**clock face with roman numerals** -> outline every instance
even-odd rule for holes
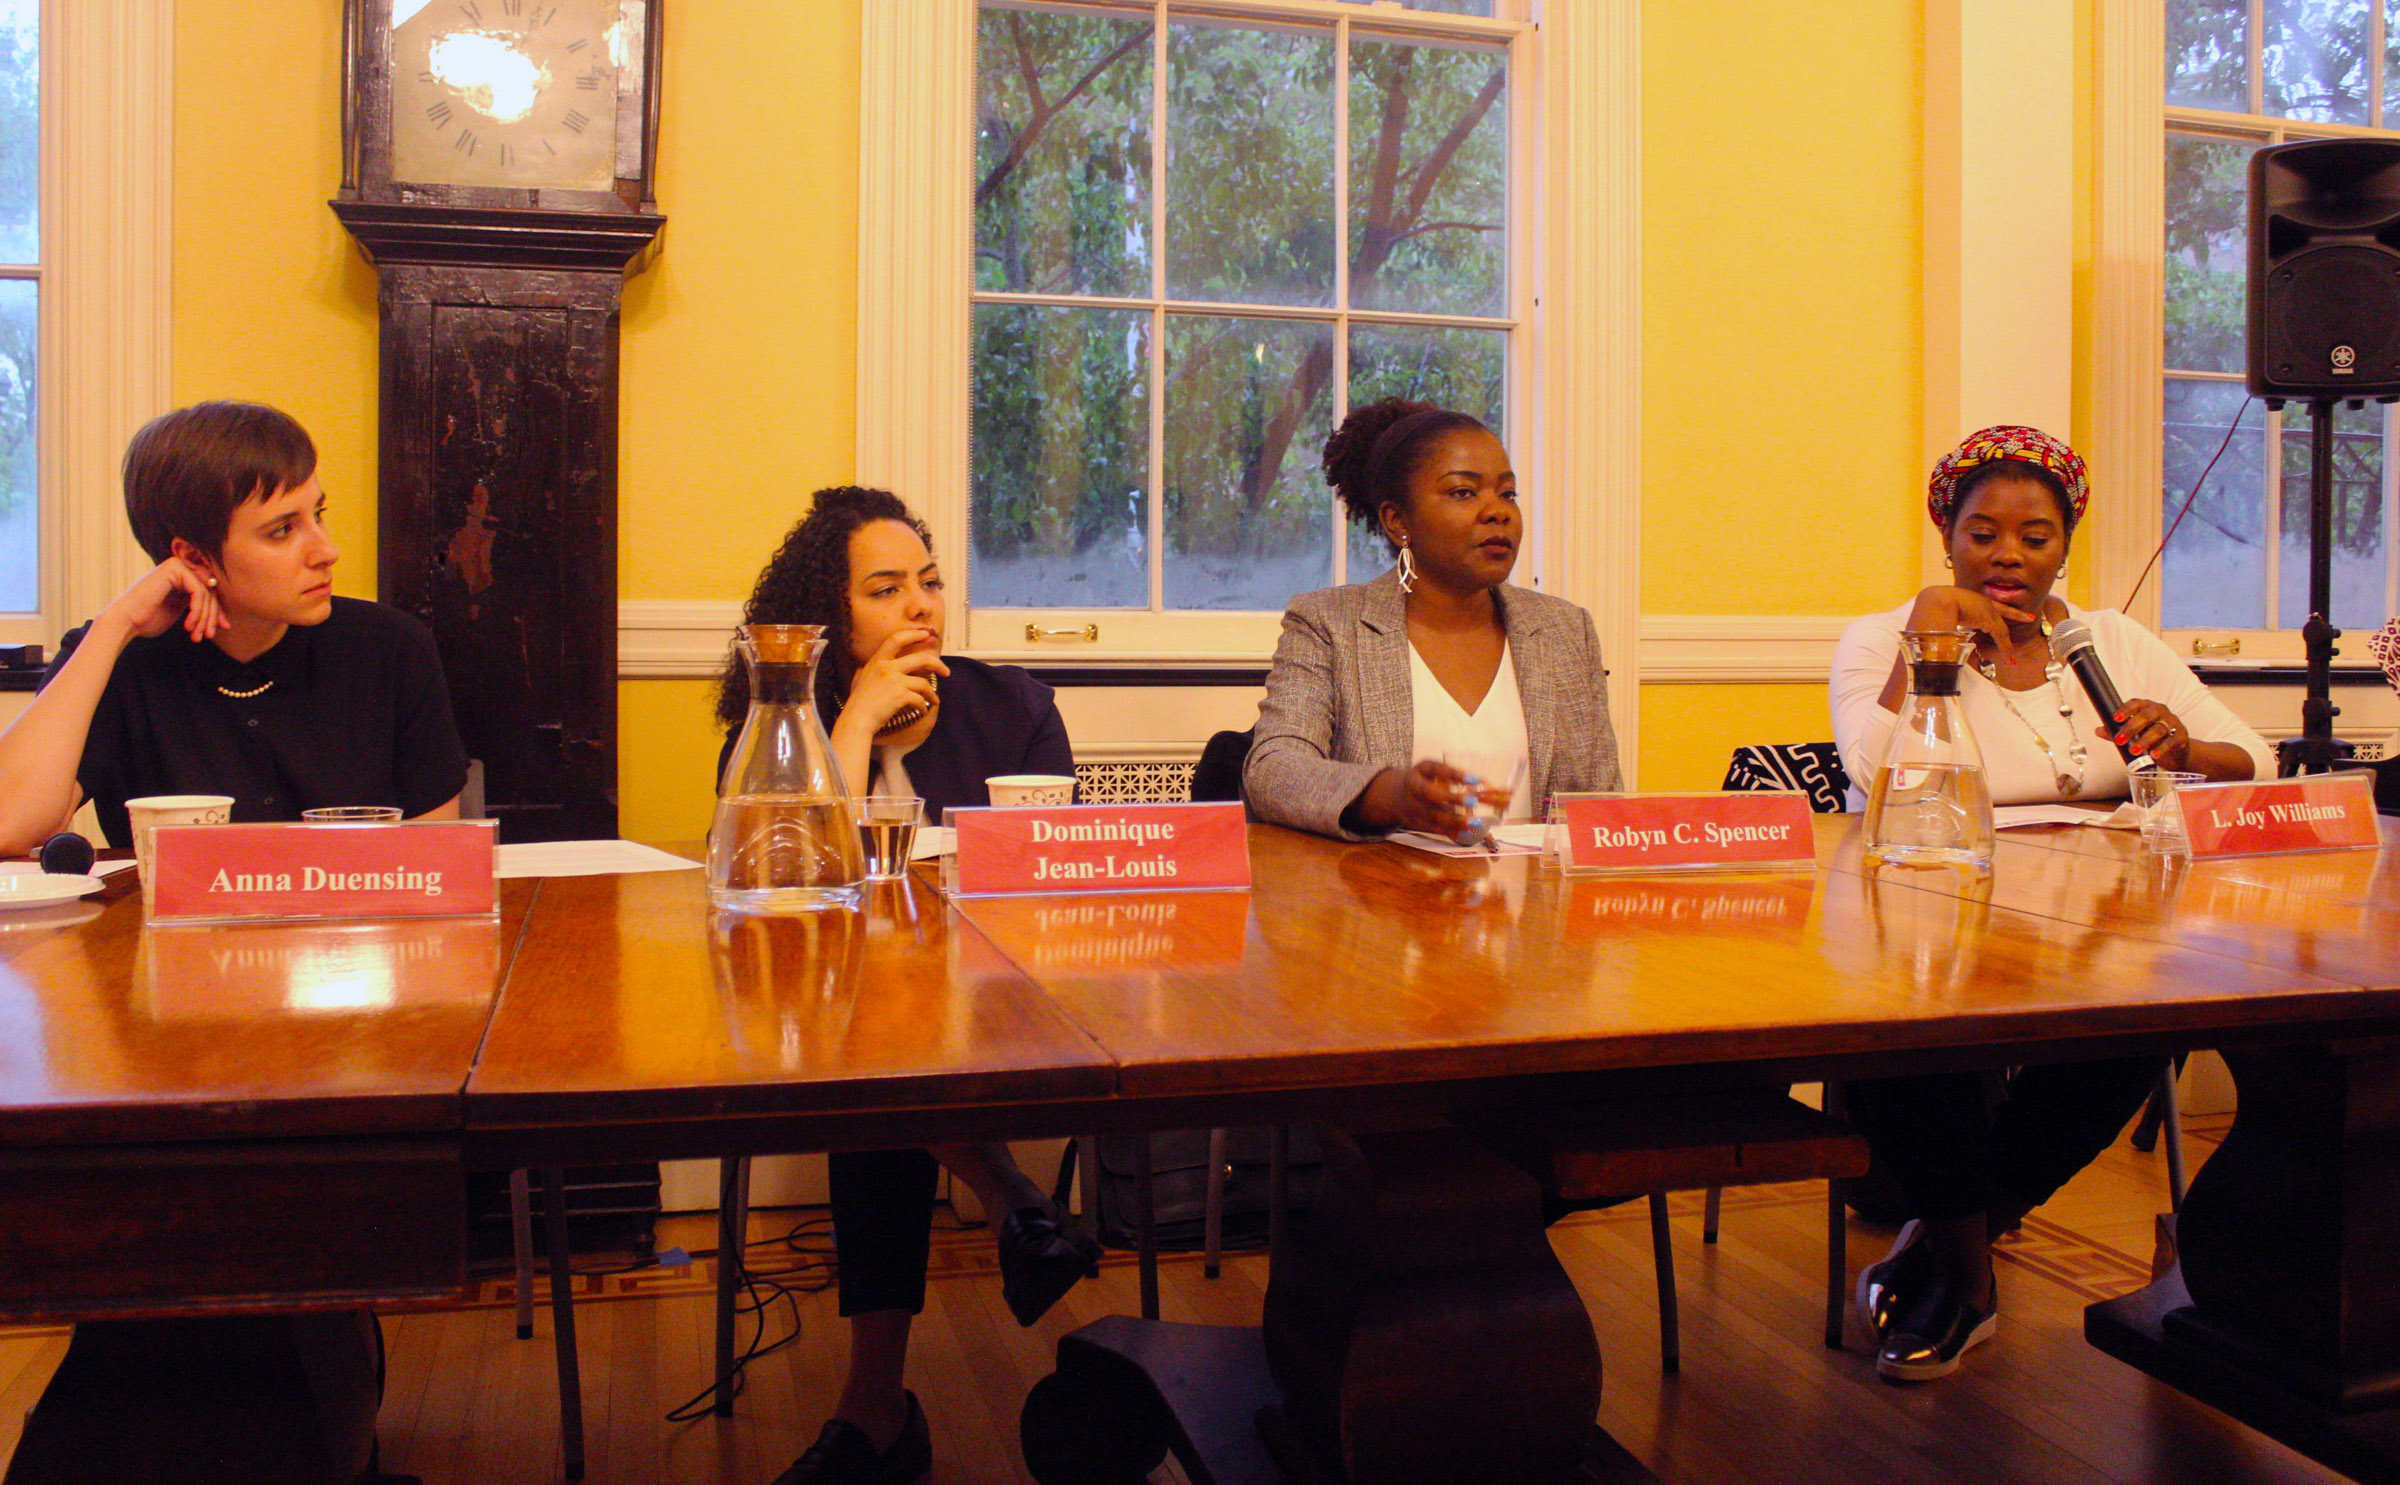
[[[619,80],[641,42],[623,22],[619,0],[393,0],[391,37],[392,177],[395,181],[506,188],[609,190],[615,177]]]

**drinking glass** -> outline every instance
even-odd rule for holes
[[[2131,771],[2131,799],[2140,812],[2140,833],[2145,849],[2164,855],[2188,855],[2190,847],[2175,794],[2180,789],[2205,782],[2205,775],[2188,772],[2173,772],[2152,768]]]
[[[1513,812],[1521,819],[1527,816],[1521,796],[1526,781],[1527,761],[1523,756],[1450,749],[1439,756],[1441,762],[1466,776],[1471,793],[1467,809],[1469,824],[1464,836],[1469,840],[1489,837],[1492,829]]]
[[[302,811],[302,821],[311,824],[395,824],[402,820],[402,811],[395,807],[346,806],[317,808]]]
[[[869,795],[855,802],[864,853],[867,881],[887,881],[904,877],[908,871],[914,839],[922,818],[923,798],[912,795]]]

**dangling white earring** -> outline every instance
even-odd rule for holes
[[[1398,554],[1399,586],[1404,595],[1412,592],[1415,573],[1412,555],[1404,538]]]

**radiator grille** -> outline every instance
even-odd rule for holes
[[[1076,767],[1079,800],[1084,803],[1136,803],[1181,802],[1189,798],[1195,764],[1191,760],[1080,762]]]

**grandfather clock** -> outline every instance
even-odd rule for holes
[[[619,303],[624,276],[639,269],[664,222],[653,202],[660,0],[345,0],[344,184],[332,207],[380,273],[380,596],[434,627],[469,755],[484,763],[486,807],[508,842],[616,835],[616,483]]]

